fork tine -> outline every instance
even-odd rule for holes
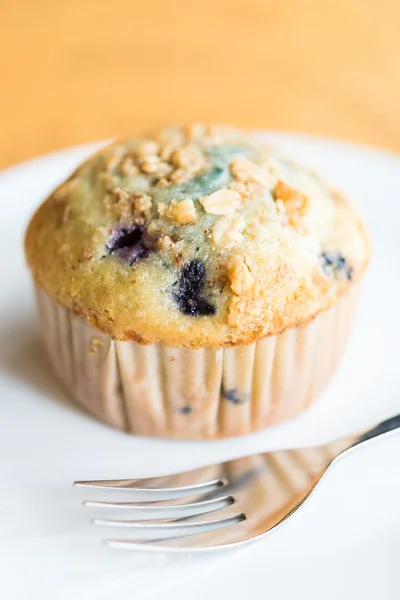
[[[74,483],[74,487],[81,487],[102,490],[110,490],[129,491],[145,497],[148,493],[152,500],[160,499],[170,499],[209,493],[217,490],[228,485],[228,479],[222,478],[190,485],[166,487],[154,487],[151,485],[152,479],[147,480],[149,485],[146,485],[146,480],[141,479],[125,480],[110,480],[88,481],[78,481]]]
[[[247,517],[233,526],[227,526],[212,530],[195,532],[191,535],[149,539],[138,539],[130,536],[120,539],[106,539],[102,542],[108,547],[134,551],[169,552],[187,552],[209,550],[223,546],[228,546],[235,545],[246,539],[249,531],[250,519]]]
[[[161,502],[157,503],[110,502],[96,501],[85,501],[84,506],[91,508],[122,509],[132,511],[134,519],[155,519],[176,518],[188,516],[201,515],[205,513],[212,512],[232,505],[235,501],[232,496],[224,496],[202,501],[179,504],[169,504]]]
[[[148,540],[155,541],[165,539],[187,536],[212,531],[216,529],[220,529],[234,525],[245,520],[247,516],[243,513],[238,513],[229,516],[217,519],[198,522],[193,522],[179,521],[162,523],[127,521],[121,521],[102,519],[95,519],[91,522],[96,525],[105,526],[111,526],[136,530],[134,537],[126,541],[132,541],[139,542],[143,540]],[[108,544],[119,543],[123,543],[125,540],[107,540]]]

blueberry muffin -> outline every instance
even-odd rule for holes
[[[292,162],[251,134],[229,127],[193,125],[168,127],[141,137],[126,138],[110,145],[82,164],[44,203],[33,216],[26,235],[26,257],[36,285],[39,316],[44,340],[54,367],[75,396],[91,413],[112,425],[136,434],[191,438],[212,438],[243,434],[293,416],[308,406],[328,381],[338,361],[352,321],[361,278],[368,261],[369,247],[364,227],[352,205],[315,172]]]

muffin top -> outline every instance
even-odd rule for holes
[[[334,304],[339,296],[361,276],[368,259],[368,244],[363,226],[350,203],[313,171],[288,160],[255,136],[231,127],[190,125],[167,127],[144,136],[123,139],[103,149],[80,166],[71,177],[54,191],[32,218],[25,240],[27,260],[37,284],[58,302],[80,315],[91,325],[118,340],[133,340],[143,344],[159,342],[169,346],[216,347],[245,344],[305,323]]]

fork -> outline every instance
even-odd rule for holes
[[[242,544],[264,536],[295,514],[313,492],[325,473],[335,462],[355,448],[394,432],[400,428],[400,414],[362,432],[343,437],[330,443],[314,447],[275,451],[251,456],[182,473],[155,478],[90,481],[77,481],[74,485],[78,487],[93,488],[98,493],[103,490],[107,493],[118,490],[127,496],[125,501],[88,500],[84,502],[84,506],[108,512],[113,509],[125,512],[127,519],[96,518],[92,520],[94,525],[112,527],[128,532],[128,537],[105,540],[106,545],[111,547],[138,550],[187,551],[226,547]]]

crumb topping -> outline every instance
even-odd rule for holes
[[[240,255],[233,255],[228,264],[228,277],[232,291],[235,295],[240,296],[248,293],[253,286],[254,282],[251,273],[250,260]]]
[[[368,242],[361,222],[351,205],[314,172],[289,160],[255,136],[231,127],[191,124],[163,128],[144,136],[123,139],[105,148],[80,166],[70,178],[57,188],[36,214],[29,227],[26,240],[27,257],[37,282],[59,301],[83,316],[90,323],[118,339],[139,339],[143,342],[160,341],[167,344],[197,347],[242,344],[305,322],[332,305],[343,291],[361,276],[368,258]]]
[[[239,192],[227,188],[223,188],[206,196],[200,198],[200,203],[206,212],[213,215],[224,215],[232,213],[241,208],[242,198]]]

